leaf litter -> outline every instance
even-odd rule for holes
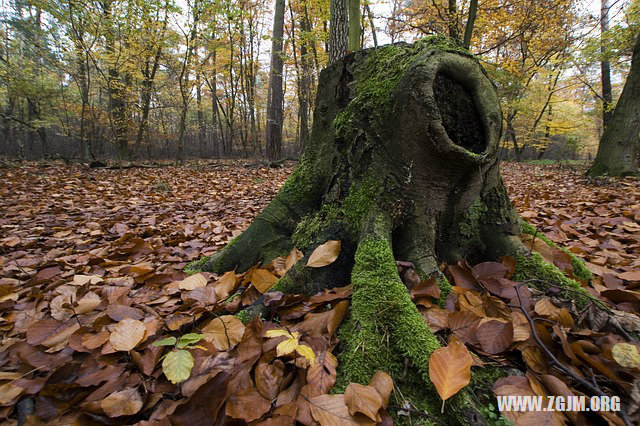
[[[368,385],[350,384],[344,394],[329,395],[336,380],[335,331],[349,309],[351,290],[347,282],[312,297],[266,293],[272,318],[242,324],[233,314],[252,303],[303,256],[299,251],[241,275],[231,270],[221,276],[202,272],[189,277],[181,271],[188,262],[213,253],[245,228],[275,194],[292,169],[249,169],[235,161],[162,168],[118,171],[34,166],[0,170],[3,181],[12,183],[1,189],[0,280],[0,418],[15,418],[18,400],[34,398],[33,421],[71,421],[127,424],[220,423],[236,420],[266,424],[370,424],[388,419],[392,396],[397,407],[408,406],[394,392],[393,377],[378,371]],[[515,260],[506,258],[469,267],[465,262],[441,267],[454,289],[440,306],[440,290],[433,278],[421,282],[410,263],[398,261],[398,270],[423,317],[444,345],[432,355],[430,375],[443,399],[447,399],[469,383],[468,372],[491,365],[522,371],[494,383],[495,395],[584,395],[582,384],[552,367],[540,341],[556,360],[610,395],[620,395],[631,419],[640,420],[640,358],[638,341],[607,323],[594,305],[579,313],[568,296],[547,297],[511,280]],[[614,319],[626,329],[638,323],[640,275],[640,192],[637,181],[590,182],[574,169],[505,164],[502,170],[511,195],[520,213],[543,234],[586,261],[595,278],[590,291],[617,312]],[[558,413],[548,419],[583,424],[599,421],[622,424],[615,413]],[[310,267],[327,266],[339,249],[339,242],[331,242]],[[563,256],[551,250],[544,254],[570,277],[573,271]],[[463,359],[452,372],[442,360],[453,356]],[[518,423],[527,423],[527,414],[502,413]],[[533,239],[532,249],[549,250]]]

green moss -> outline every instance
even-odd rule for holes
[[[462,218],[459,222],[459,235],[462,237],[460,242],[463,246],[467,246],[469,243],[481,241],[480,226],[480,222],[488,210],[486,206],[479,196],[467,210]]]
[[[567,249],[559,246],[527,222],[522,219],[522,229],[525,234],[534,235],[539,238],[551,247],[559,249],[567,253],[570,257],[573,269],[573,273],[576,278],[581,281],[590,284],[593,278],[592,274],[586,266],[583,260],[579,258]]]
[[[195,274],[203,271],[205,266],[208,262],[209,260],[209,256],[206,256],[199,259],[193,261],[189,263],[184,267],[183,272],[184,272],[189,275],[193,275]]]
[[[316,195],[321,193],[321,183],[318,177],[323,175],[318,171],[318,164],[310,164],[309,156],[303,155],[297,167],[281,188],[281,192],[291,206],[304,205],[308,204],[310,200],[316,198]]]
[[[437,285],[440,290],[440,296],[438,300],[438,305],[443,308],[447,296],[451,293],[452,289],[451,285],[443,275],[439,275],[436,280]]]
[[[571,297],[575,302],[577,307],[580,309],[584,308],[590,301],[599,302],[593,297],[576,281],[567,277],[556,267],[552,264],[548,262],[537,252],[534,252],[529,255],[525,255],[517,256],[516,270],[513,279],[520,282],[532,279],[536,279],[541,281],[549,286],[561,287],[571,291]],[[539,287],[545,284],[533,282],[531,287]]]
[[[428,36],[413,44],[387,45],[369,52],[362,63],[354,71],[355,97],[343,111],[336,115],[333,123],[337,138],[349,141],[354,140],[360,131],[359,120],[389,100],[392,93],[417,55],[428,50],[436,50],[459,53],[469,57],[473,57],[467,50],[450,38],[441,36]]]
[[[385,239],[370,238],[361,241],[356,252],[352,280],[354,288],[350,319],[340,328],[341,350],[339,354],[339,379],[335,390],[342,391],[350,381],[366,384],[377,370],[386,371],[396,379],[405,375],[404,381],[400,384],[404,398],[410,399],[417,407],[431,413],[439,413],[441,402],[428,375],[428,364],[431,353],[440,347],[440,343],[418,312],[399,276],[389,242]],[[451,424],[463,423],[461,411],[468,401],[463,392],[448,402],[445,414]],[[412,364],[405,373],[404,359],[409,359]]]
[[[326,204],[319,211],[310,214],[304,217],[298,224],[291,238],[294,245],[304,251],[310,247],[316,240],[319,234],[331,223],[341,220],[342,214],[340,210],[333,204]]]
[[[378,178],[371,176],[365,176],[360,182],[358,187],[352,186],[348,194],[343,203],[342,210],[344,214],[348,219],[348,223],[352,231],[359,232],[363,222],[366,217],[379,202],[378,199],[383,190],[383,185]]]

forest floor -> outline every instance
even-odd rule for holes
[[[300,257],[296,253],[244,274],[229,273],[219,277],[204,272],[189,278],[181,271],[188,262],[213,253],[246,228],[275,195],[294,167],[258,168],[239,161],[191,162],[182,166],[113,170],[30,163],[0,170],[0,418],[14,424],[21,412],[32,422],[87,420],[102,424],[201,424],[203,418],[275,424],[329,422],[332,416],[357,423],[404,415],[435,420],[435,415],[409,407],[382,382],[347,390],[347,396],[327,395],[336,377],[335,330],[347,313],[351,291],[349,285],[307,299],[286,297],[269,302],[277,321],[253,322],[245,327],[229,314],[254,301]],[[520,214],[549,238],[583,259],[595,277],[589,291],[618,312],[620,321],[635,322],[626,314],[640,311],[640,179],[586,179],[583,166],[504,163],[501,170],[510,195]],[[579,396],[586,389],[551,369],[534,341],[524,316],[499,299],[506,297],[486,286],[477,269],[461,263],[444,271],[458,290],[441,309],[435,302],[440,292],[431,282],[412,282],[411,265],[400,263],[399,270],[430,327],[444,340],[448,330],[474,350],[473,369],[488,365],[509,365],[528,372],[526,377],[509,376],[493,388],[500,395],[501,385],[540,395],[563,389]],[[532,293],[529,313],[553,324],[539,330],[559,361],[571,365],[578,375],[597,384],[606,393],[622,396],[627,414],[636,420],[640,412],[640,346],[629,334],[586,328],[573,305],[561,297],[550,299]],[[473,336],[455,330],[453,317],[462,313],[477,317]],[[533,247],[572,277],[558,249]],[[509,259],[501,266],[488,262],[482,265],[507,283],[511,275]],[[588,414],[547,413],[577,424],[594,419]],[[482,400],[490,417],[498,417],[491,401]],[[620,418],[612,413],[600,413],[608,421],[620,425]],[[363,394],[368,406],[354,403],[354,392]],[[631,355],[621,361],[620,352],[631,348]],[[498,303],[503,312],[490,314]],[[486,332],[498,337],[487,343]]]

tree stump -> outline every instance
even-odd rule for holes
[[[412,44],[399,44],[355,52],[321,71],[312,132],[299,165],[270,204],[245,231],[217,253],[196,263],[192,268],[220,273],[230,270],[243,271],[257,263],[288,253],[295,244],[306,256],[277,283],[273,290],[310,294],[350,282],[354,287],[350,316],[340,330],[339,381],[343,386],[352,381],[366,384],[375,371],[384,370],[396,377],[404,375],[406,397],[418,399],[439,414],[441,402],[428,376],[429,355],[441,345],[418,312],[398,274],[395,260],[411,261],[422,279],[438,273],[438,263],[466,259],[473,263],[509,254],[520,258],[532,277],[556,273],[553,266],[531,256],[518,237],[523,227],[510,202],[499,174],[497,152],[502,129],[502,117],[496,90],[478,61],[466,50],[445,37],[431,37]],[[451,399],[445,411],[447,424],[483,422],[469,395],[463,391]],[[343,247],[336,262],[322,268],[305,268],[309,254],[326,240],[340,240]],[[438,281],[445,296],[450,286],[442,276]]]

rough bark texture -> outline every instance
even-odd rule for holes
[[[281,158],[282,154],[282,136],[283,114],[283,57],[282,59],[285,0],[277,0],[275,4],[274,24],[273,28],[271,64],[269,83],[269,88],[267,106],[266,129],[266,146],[267,156],[269,160],[277,160]]]
[[[519,277],[554,278],[578,290],[579,284],[563,277],[555,267],[528,253],[520,243],[521,222],[510,203],[498,171],[497,149],[501,134],[502,118],[495,89],[476,59],[448,38],[430,37],[412,45],[400,44],[356,52],[334,63],[321,73],[311,137],[298,167],[275,198],[247,230],[219,252],[192,265],[191,269],[209,270],[219,273],[234,269],[240,271],[288,252],[294,244],[306,254],[275,286],[272,290],[309,294],[349,282],[354,286],[351,313],[339,332],[341,338],[338,389],[351,382],[367,383],[376,370],[385,370],[395,377],[405,376],[400,384],[404,396],[432,414],[439,412],[441,402],[428,378],[428,359],[440,343],[419,314],[397,272],[395,260],[411,260],[422,278],[438,273],[438,262],[465,258],[473,262],[510,254],[518,257],[526,267],[518,271]],[[482,419],[469,394],[464,390],[447,403],[446,424],[475,424]],[[343,247],[336,261],[324,268],[305,268],[307,257],[317,246],[330,239],[340,239]],[[444,298],[451,288],[444,277],[438,279]],[[407,374],[403,374],[406,359],[412,362]],[[255,304],[249,315],[261,311]]]
[[[638,175],[638,151],[640,144],[640,89],[640,36],[639,34],[634,47],[631,68],[624,87],[613,113],[611,121],[605,129],[599,145],[597,156],[588,174],[592,176],[601,175],[605,173],[612,175]]]
[[[347,51],[349,30],[348,0],[330,0],[330,33],[328,47],[328,59],[330,65],[345,55]]]

